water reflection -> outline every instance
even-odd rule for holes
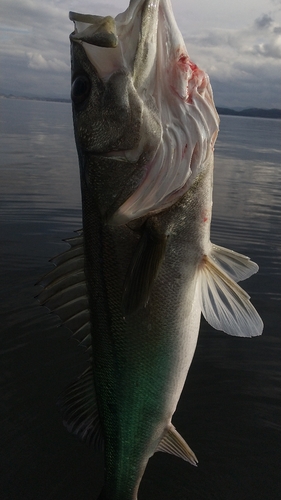
[[[258,276],[245,283],[246,288],[253,293],[257,292],[256,287],[268,298],[280,299],[281,293],[279,280],[281,265],[281,236],[280,232],[281,218],[281,176],[280,161],[281,157],[280,140],[281,122],[272,120],[259,120],[244,118],[239,120],[235,117],[222,117],[220,138],[216,150],[213,221],[212,230],[213,239],[240,252],[250,255],[252,259],[258,262],[260,269]],[[262,149],[267,152],[264,156],[260,154]]]
[[[0,375],[2,396],[1,423],[5,430],[0,450],[3,459],[2,474],[3,500],[12,500],[88,500],[95,497],[101,485],[103,467],[101,458],[65,432],[55,408],[56,395],[86,367],[85,356],[64,328],[57,328],[58,320],[39,307],[33,297],[37,293],[33,285],[49,268],[48,259],[66,248],[61,239],[69,236],[82,225],[78,168],[72,128],[71,107],[66,104],[1,100],[1,160],[0,175],[1,230],[0,249],[2,268],[0,277],[1,329],[1,370]],[[213,330],[203,320],[197,351],[174,422],[199,457],[199,468],[194,468],[174,457],[160,452],[151,459],[141,487],[140,500],[176,500],[180,499],[203,500],[265,500],[279,500],[281,488],[279,467],[281,460],[280,424],[281,420],[280,395],[280,324],[281,320],[280,299],[281,208],[280,191],[280,121],[227,117],[222,117],[216,156],[212,237],[214,242],[248,255],[260,265],[260,272],[242,285],[250,294],[265,323],[264,336],[254,339],[237,339]]]
[[[27,217],[31,214],[33,220],[42,218],[44,211],[48,214],[58,207],[66,209],[76,208],[80,210],[81,205],[79,172],[77,166],[77,156],[73,136],[71,110],[70,105],[53,103],[41,102],[17,101],[2,99],[0,103],[1,107],[1,127],[4,132],[1,148],[2,152],[1,163],[1,184],[0,188],[2,213],[6,220],[14,217],[18,214],[20,218],[26,213]]]

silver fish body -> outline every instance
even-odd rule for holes
[[[171,422],[194,354],[202,312],[212,326],[237,336],[255,336],[262,332],[262,323],[247,295],[236,283],[257,271],[258,267],[246,257],[210,243],[214,149],[218,128],[218,120],[207,75],[190,61],[167,0],[152,1],[132,1],[127,10],[115,19],[70,13],[76,29],[71,35],[72,65],[72,92],[74,127],[80,166],[83,215],[83,233],[70,241],[71,249],[55,259],[56,268],[42,280],[41,302],[57,313],[79,338],[92,345],[92,367],[64,393],[60,402],[66,426],[75,434],[97,446],[104,447],[106,475],[101,500],[136,500],[140,482],[149,459],[157,450],[172,453],[196,465],[196,456],[175,429]]]
[[[165,253],[165,258],[155,282],[147,305],[125,317],[121,306],[124,284],[128,270],[128,264],[134,257],[141,239],[139,235],[126,226],[113,227],[104,225],[90,215],[84,217],[84,239],[89,287],[90,310],[93,315],[93,370],[100,418],[102,423],[106,454],[106,498],[136,498],[138,486],[149,457],[159,448],[172,427],[171,421],[193,356],[197,340],[201,310],[196,295],[196,270],[204,253],[203,243],[205,233],[209,228],[200,215],[204,210],[206,198],[205,188],[210,173],[206,173],[198,184],[174,207],[167,210],[166,214],[157,215],[148,223],[156,225],[155,235],[172,225]],[[183,445],[182,456],[194,464],[198,461],[192,451]],[[185,219],[186,209],[190,211],[191,218]],[[85,237],[89,223],[90,236]],[[146,226],[145,231],[154,231]],[[190,251],[186,252],[187,243]]]

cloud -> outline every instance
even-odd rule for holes
[[[209,73],[214,90],[217,105],[246,106],[281,107],[277,100],[281,51],[281,26],[276,21],[280,6],[280,0],[249,0],[242,5],[231,2],[227,5],[221,0],[215,0],[209,5],[203,0],[198,0],[198,5],[187,6],[182,0],[173,0],[172,2],[191,57],[197,64]],[[0,53],[2,59],[0,77],[0,92],[13,92],[43,96],[67,97],[69,95],[70,77],[69,36],[73,26],[68,17],[69,10],[93,13],[100,15],[115,15],[127,7],[129,0],[104,1],[84,0],[1,0]],[[247,26],[245,12],[256,12]],[[273,10],[267,9],[269,1]],[[221,26],[232,26],[222,30]]]
[[[267,14],[264,14],[255,20],[255,24],[258,28],[262,29],[264,28],[268,28],[273,22],[273,21],[272,17]]]
[[[0,47],[1,61],[1,69],[6,68],[0,73],[1,92],[11,91],[16,93],[43,96],[53,96],[62,97],[69,94],[70,65],[69,58],[69,43],[68,36],[71,30],[72,26],[68,18],[68,12],[65,7],[65,1],[52,0],[39,2],[35,0],[1,0],[1,15],[2,25],[0,29],[1,42]]]
[[[276,59],[281,59],[281,34],[279,37],[275,39],[268,42],[258,44],[253,47],[253,53],[255,53],[264,57]]]
[[[186,45],[191,58],[209,73],[215,91],[217,105],[240,106],[281,107],[278,88],[280,84],[281,28],[269,14],[262,14],[247,26],[239,29],[211,29],[207,33],[190,36],[185,35]]]
[[[45,59],[42,54],[38,53],[28,52],[27,55],[29,59],[28,68],[34,69],[39,71],[44,70],[48,71],[49,70],[59,72],[65,71],[69,72],[69,67],[65,62],[60,60],[56,58],[52,59]]]
[[[226,50],[230,48],[236,50],[238,55],[257,52],[256,47],[264,46],[273,47],[279,47],[280,41],[279,35],[281,31],[281,27],[275,24],[272,18],[266,15],[264,15],[255,20],[253,24],[247,28],[232,30],[215,29],[210,31],[202,36],[185,37],[186,39],[191,41],[191,43],[200,43],[200,46],[206,49],[210,47],[222,48]],[[272,52],[272,57],[280,58],[275,48]],[[264,55],[264,51],[258,50],[260,54]]]

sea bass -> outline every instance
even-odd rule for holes
[[[193,357],[197,341],[201,312],[211,326],[232,335],[249,337],[261,335],[263,324],[248,296],[236,283],[257,272],[258,266],[245,256],[210,243],[214,149],[219,123],[208,76],[191,61],[173,15],[170,0],[131,0],[127,10],[115,18],[69,13],[76,30],[71,34],[72,98],[74,129],[80,168],[83,215],[83,230],[69,241],[71,248],[53,260],[56,266],[42,281],[41,302],[57,313],[62,320],[91,351],[91,367],[59,398],[64,420],[69,430],[94,446],[105,449],[105,481],[100,500],[136,500],[140,482],[149,459],[157,450],[172,453],[195,465],[198,459],[171,422]]]

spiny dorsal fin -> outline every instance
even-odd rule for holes
[[[96,401],[95,390],[94,386],[92,369],[88,368],[77,381],[73,383],[63,392],[58,401],[58,405],[63,417],[63,422],[68,431],[99,450],[103,449],[103,439],[99,416]]]
[[[40,280],[38,284],[42,286],[43,290],[39,293],[38,297],[40,304],[44,305],[59,316],[62,321],[73,333],[78,340],[84,345],[90,347],[90,333],[91,329],[86,282],[84,272],[84,250],[83,235],[80,230],[78,235],[65,241],[70,245],[69,249],[50,260],[56,266]]]
[[[123,299],[122,304],[124,315],[126,316],[136,311],[147,304],[150,296],[153,284],[158,275],[163,259],[164,259],[168,236],[159,232],[150,225],[146,224],[139,242],[135,253],[129,266],[124,286]]]
[[[157,451],[161,451],[169,453],[179,457],[191,463],[192,465],[197,466],[198,461],[196,456],[189,446],[177,431],[172,424],[165,432],[163,437],[158,446]]]
[[[256,310],[251,303],[249,295],[239,286],[223,271],[221,267],[214,262],[210,257],[205,256],[199,270],[198,276],[197,287],[202,313],[209,324],[215,328],[231,335],[243,337],[250,337],[260,335],[263,329],[263,323]]]

